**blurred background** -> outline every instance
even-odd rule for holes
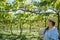
[[[43,36],[44,35],[39,35],[38,32],[38,26],[37,21],[39,20],[41,23],[41,29],[46,27],[47,25],[47,20],[49,17],[53,17],[56,23],[55,27],[56,26],[57,27],[59,34],[59,40],[60,38],[60,0],[0,0],[0,40],[42,40]]]

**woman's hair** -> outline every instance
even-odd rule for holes
[[[47,20],[51,22],[52,22],[52,26],[55,26],[55,22],[51,20]],[[46,29],[45,27],[44,35],[46,31],[49,30],[49,25]]]

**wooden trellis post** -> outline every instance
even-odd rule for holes
[[[60,12],[57,13],[58,17],[58,32],[59,30],[59,16]]]

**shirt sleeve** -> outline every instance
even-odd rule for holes
[[[40,34],[44,34],[45,29],[42,29],[40,30],[39,31]]]
[[[53,40],[58,40],[58,33],[57,28],[53,30],[52,30],[50,38]]]

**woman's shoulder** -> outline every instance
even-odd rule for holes
[[[53,27],[52,30],[57,30],[57,28],[55,27]]]
[[[52,27],[54,28],[50,29],[50,32],[57,32],[58,31],[56,27]]]
[[[56,27],[53,27],[50,32],[53,33],[58,33],[58,31]]]

